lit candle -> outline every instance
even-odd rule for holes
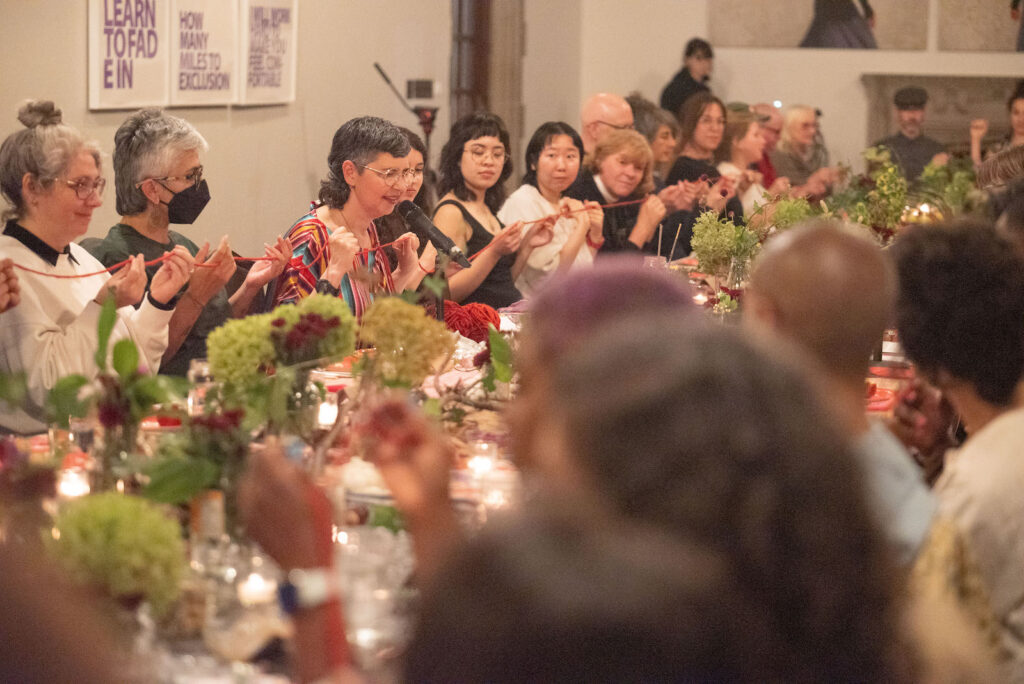
[[[269,581],[261,575],[257,573],[251,573],[238,585],[238,596],[241,603],[245,606],[249,607],[273,601],[277,590],[277,583],[271,580]]]
[[[699,306],[704,306],[708,299],[707,295],[701,292],[693,296],[693,302]]]
[[[329,428],[333,426],[337,419],[339,410],[337,402],[325,401],[320,404],[318,418],[318,425],[323,428]]]
[[[88,474],[83,468],[68,468],[60,471],[57,486],[57,491],[60,497],[67,499],[77,498],[89,494],[91,490],[89,482]]]

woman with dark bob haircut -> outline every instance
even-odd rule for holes
[[[578,175],[583,156],[583,145],[579,134],[566,122],[548,122],[541,125],[533,135],[525,150],[526,169],[521,186],[508,197],[497,216],[505,224],[517,221],[534,221],[547,216],[561,214],[553,226],[553,237],[550,242],[533,250],[516,285],[524,295],[530,295],[544,278],[553,272],[591,264],[602,239],[603,212],[597,202],[584,203],[563,194]]]
[[[494,114],[480,113],[463,117],[452,126],[450,136],[441,153],[439,192],[442,196],[434,214],[435,224],[468,255],[479,255],[469,268],[452,275],[449,280],[452,299],[460,303],[481,302],[497,308],[508,306],[523,298],[514,282],[522,272],[534,247],[551,239],[550,223],[535,223],[524,235],[522,222],[516,222],[506,227],[495,215],[505,200],[504,183],[512,174],[509,134],[502,120]]]
[[[329,174],[321,183],[318,204],[290,228],[286,235],[293,247],[291,263],[279,280],[274,304],[293,302],[314,292],[343,297],[357,317],[361,316],[377,292],[400,292],[419,277],[420,271],[417,260],[418,239],[411,233],[405,233],[397,244],[398,267],[393,274],[373,221],[392,212],[402,199],[404,191],[415,182],[415,171],[409,167],[410,142],[395,125],[380,118],[365,116],[346,121],[335,133],[328,159]]]

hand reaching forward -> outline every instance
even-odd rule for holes
[[[273,260],[270,261],[256,261],[249,270],[245,280],[246,284],[255,289],[261,288],[267,283],[282,273],[289,261],[292,251],[291,243],[283,237],[278,237],[274,246],[265,244],[264,256]]]
[[[193,257],[184,246],[178,245],[170,253],[154,276],[150,284],[150,292],[154,301],[163,304],[172,299],[189,280],[195,267]]]
[[[108,297],[114,297],[117,308],[138,304],[144,294],[147,282],[144,257],[140,254],[129,258],[128,264],[118,270],[103,286],[94,299],[97,303],[102,305]]]
[[[493,238],[492,242],[493,248],[498,254],[503,255],[514,253],[518,250],[523,236],[523,221],[517,221],[504,228]]]

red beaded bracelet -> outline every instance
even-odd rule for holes
[[[598,251],[603,245],[605,241],[603,238],[599,242],[595,242],[591,237],[589,231],[586,236],[586,242],[588,246]]]

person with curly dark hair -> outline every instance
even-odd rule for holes
[[[945,467],[934,488],[939,498],[939,516],[952,522],[966,550],[955,557],[969,560],[972,567],[946,569],[948,576],[965,577],[964,586],[980,588],[996,621],[995,628],[1009,677],[1018,682],[1024,677],[1024,531],[1024,499],[1020,494],[1024,471],[1024,264],[1010,243],[998,236],[990,224],[974,220],[910,230],[893,245],[900,286],[896,317],[901,341],[908,356],[923,374],[946,395],[961,418],[969,436],[962,447],[946,454]]]
[[[393,273],[373,221],[394,211],[407,187],[415,182],[416,171],[409,167],[410,142],[395,125],[378,117],[364,116],[347,121],[335,133],[328,158],[328,175],[321,183],[318,205],[294,224],[286,234],[292,245],[292,259],[277,283],[275,304],[293,302],[314,292],[342,297],[359,318],[378,292],[399,293],[421,278],[417,252],[419,241],[413,233],[404,233],[397,245],[399,266]]]
[[[449,280],[452,299],[459,303],[481,302],[496,308],[507,307],[523,298],[515,283],[525,267],[533,248],[550,241],[552,235],[551,222],[534,223],[526,232],[522,220],[505,227],[496,215],[506,198],[505,181],[511,176],[513,167],[508,130],[500,117],[489,113],[478,113],[461,118],[453,124],[449,139],[441,151],[439,191],[442,196],[434,212],[434,222],[466,255],[475,256],[472,266],[452,275]]]

